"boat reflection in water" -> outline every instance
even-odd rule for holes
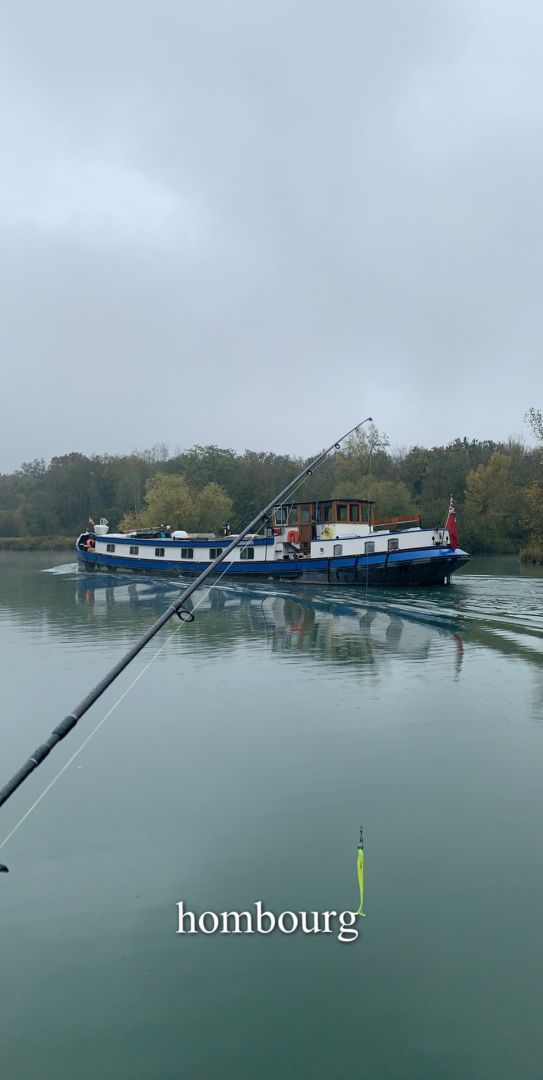
[[[452,670],[459,671],[463,652],[462,639],[458,632],[461,623],[460,616],[397,611],[390,603],[375,604],[359,598],[349,603],[342,598],[288,594],[264,588],[216,585],[195,595],[195,621],[183,636],[183,647],[208,651],[238,647],[243,640],[265,644],[275,652],[294,658],[298,655],[325,659],[335,664],[364,665],[375,668],[383,661],[397,655],[413,660],[427,660],[433,651],[450,650]],[[111,576],[79,575],[75,582],[76,602],[84,607],[94,623],[101,623],[109,638],[115,625],[127,627],[127,607],[153,608],[155,616],[157,603],[165,607],[179,594],[179,585],[148,579],[111,584]]]

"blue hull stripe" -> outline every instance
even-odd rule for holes
[[[448,559],[455,564],[459,557],[467,555],[462,549],[442,548],[427,548],[410,551],[374,554],[370,556],[339,556],[327,558],[295,560],[284,560],[224,562],[217,567],[216,574],[242,575],[248,577],[264,573],[269,576],[306,575],[313,572],[323,574],[330,570],[355,568],[368,569],[408,563],[417,563]],[[119,569],[152,571],[156,573],[169,572],[199,574],[209,566],[209,561],[173,561],[163,558],[150,560],[137,557],[120,557],[110,554],[76,550],[76,555],[86,563]],[[156,541],[152,541],[153,546],[157,546]]]

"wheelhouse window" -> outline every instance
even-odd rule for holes
[[[333,549],[333,555],[336,556],[341,556],[343,548],[342,544],[334,544]]]
[[[310,524],[310,507],[307,506],[303,506],[301,512],[301,524]]]
[[[350,504],[349,509],[349,518],[350,522],[355,523],[359,522],[360,518],[359,513],[359,506],[355,504]]]
[[[297,525],[298,521],[297,511],[297,507],[293,506],[289,509],[288,522],[289,525]]]
[[[214,560],[220,556],[222,552],[222,548],[218,547],[220,548],[210,548],[209,556],[210,560]]]
[[[164,557],[165,553],[165,549],[162,547],[158,547],[156,548],[155,549],[155,557]]]
[[[397,551],[399,548],[399,540],[396,538],[392,538],[388,540],[388,552]]]
[[[130,547],[130,555],[138,555],[139,553],[139,546],[135,546],[133,545],[131,546]]]
[[[338,523],[347,521],[347,506],[344,504],[337,504],[337,521]]]
[[[108,553],[112,553],[115,552],[115,544],[108,543],[106,549]]]
[[[241,549],[240,554],[240,559],[254,559],[255,549],[252,547],[246,547]]]
[[[288,513],[287,507],[276,507],[275,510],[275,521],[277,525],[287,525]]]
[[[330,522],[332,519],[332,506],[329,504],[320,504],[318,507],[316,517],[316,523],[321,524]]]
[[[366,555],[371,554],[375,552],[375,542],[371,541],[366,541],[365,544],[365,553]]]
[[[181,548],[181,559],[193,559],[194,555],[194,548]]]

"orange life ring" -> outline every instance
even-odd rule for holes
[[[86,543],[87,550],[91,551],[95,549],[95,541],[91,538],[89,538]]]
[[[299,544],[299,532],[297,529],[293,529],[288,532],[287,537],[287,542],[291,544]]]

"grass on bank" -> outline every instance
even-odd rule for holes
[[[5,537],[0,537],[0,551],[23,551],[46,550],[61,550],[72,549],[74,545],[73,537],[61,536],[62,535],[46,536],[41,535],[39,536]]]
[[[543,565],[543,543],[533,542],[520,550],[520,558],[523,564]]]

